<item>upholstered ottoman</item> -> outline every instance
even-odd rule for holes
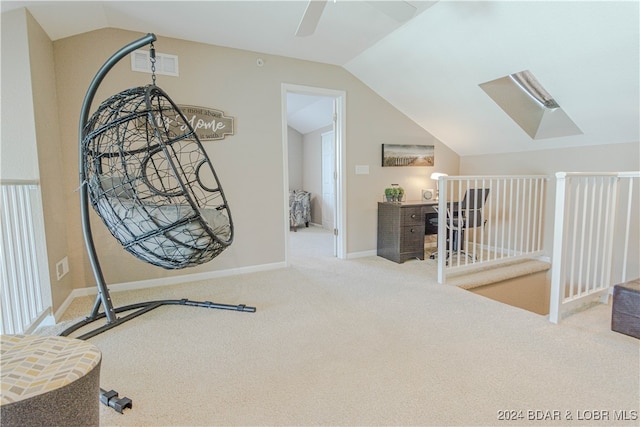
[[[101,362],[101,354],[98,348],[87,342],[71,338],[55,336],[4,335],[0,336],[0,378],[1,382],[0,421],[2,426],[99,426],[99,397],[100,392],[99,377]]]
[[[613,296],[611,330],[621,333],[640,339],[640,279],[639,279],[614,286]]]

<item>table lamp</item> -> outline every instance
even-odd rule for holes
[[[430,179],[435,180],[436,182],[436,200],[439,200],[439,178],[442,176],[448,176],[448,174],[444,173],[435,172],[431,174]]]

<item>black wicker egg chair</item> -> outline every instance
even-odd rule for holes
[[[213,259],[231,244],[233,235],[232,221],[228,206],[210,161],[186,119],[161,89],[153,85],[126,90],[113,96],[102,103],[85,127],[83,144],[84,172],[91,204],[109,230],[125,249],[142,260],[165,269],[178,269],[198,265]]]
[[[95,249],[89,217],[89,203],[103,221],[109,231],[127,251],[141,260],[166,269],[182,269],[211,261],[232,243],[234,230],[229,206],[212,164],[194,130],[174,102],[155,83],[155,72],[151,85],[126,90],[106,99],[89,119],[89,109],[98,87],[106,74],[119,60],[140,47],[150,44],[153,71],[155,35],[149,34],[119,50],[106,62],[93,79],[83,102],[79,131],[80,190],[82,223],[86,246],[98,288],[98,295],[92,311],[88,317],[66,329],[60,335],[66,336],[99,319],[106,318],[106,324],[76,338],[89,338],[163,305],[182,305],[250,312],[256,312],[254,307],[193,301],[187,299],[151,301],[114,308],[102,272]],[[122,312],[130,312],[122,317],[116,315]]]

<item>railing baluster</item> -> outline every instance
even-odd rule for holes
[[[30,182],[3,182],[1,186],[1,200],[0,211],[2,218],[2,237],[0,247],[0,274],[2,294],[0,332],[4,334],[17,334],[28,333],[33,324],[51,309],[48,273],[45,265],[41,265],[40,261],[46,258],[46,250],[37,243],[37,237],[43,233],[42,217],[38,186]]]
[[[596,213],[598,210],[598,206],[600,203],[596,196],[600,180],[596,177],[594,177],[590,195],[591,205],[589,208],[589,244],[588,242],[589,250],[589,264],[587,270],[588,277],[587,286],[590,292],[594,291],[598,286],[596,279],[596,273],[598,262],[598,258],[595,253],[597,250],[597,246],[594,246],[594,233],[597,241],[598,229],[598,223],[596,223]]]
[[[615,217],[616,207],[618,202],[617,197],[618,179],[613,177],[606,180],[609,193],[609,199],[610,201],[606,209],[606,225],[603,231],[603,239],[605,243],[606,250],[606,254],[603,258],[603,278],[602,283],[608,286],[612,278],[611,273],[613,254],[613,247],[615,223]]]
[[[502,197],[502,208],[501,225],[500,242],[501,254],[500,258],[503,259],[505,251],[505,240],[507,223],[506,202],[506,190],[507,180],[503,180],[502,193],[501,191]]]
[[[480,257],[479,262],[484,262],[484,253],[486,252],[485,247],[485,239],[484,241],[485,232],[484,225],[485,227],[484,221],[484,217],[485,216],[481,217],[480,232],[480,249],[479,247]],[[485,179],[482,179],[481,188],[486,188],[486,184]],[[488,203],[490,203],[490,200],[487,200]]]
[[[539,220],[536,221],[538,233],[537,244],[535,250],[540,252],[543,248],[543,241],[542,237],[543,233],[542,220],[544,218],[545,198],[546,197],[545,190],[546,186],[544,185],[544,181],[542,181],[540,187],[539,191],[538,216]]]
[[[478,203],[478,193],[474,198],[472,207],[466,206],[467,212],[467,221],[472,224],[474,228],[469,231],[466,235],[466,242],[465,244],[468,252],[471,249],[472,262],[475,262],[476,256],[476,233],[478,225],[476,223],[476,215]],[[474,182],[472,190],[474,191],[478,188],[477,179],[474,179]],[[470,247],[470,242],[472,232],[473,234],[473,241],[474,243],[472,247]],[[465,264],[468,264],[469,262],[468,256],[465,256]],[[472,220],[470,210],[474,210],[473,211],[474,218]]]
[[[633,180],[629,180],[628,186],[627,208],[627,212],[625,224],[625,233],[624,231],[625,240],[623,254],[622,271],[622,275],[620,283],[624,283],[627,281],[626,278],[628,255],[629,249],[629,240],[631,224],[631,218],[633,195]]]
[[[596,234],[594,258],[599,261],[594,265],[593,277],[594,283],[598,283],[598,275],[602,270],[602,257],[600,253],[601,249],[602,227],[602,219],[604,199],[604,179],[599,179],[597,187],[597,196],[595,196],[598,201],[597,213],[594,215],[596,219],[595,225],[594,225]]]
[[[639,242],[630,240],[630,235],[632,205],[637,207],[639,202],[631,190],[640,177],[640,172],[624,172],[620,173],[557,173],[555,213],[555,229],[554,233],[550,311],[549,319],[556,324],[567,307],[586,303],[588,298],[599,296],[608,297],[612,284],[624,282],[629,269],[626,258],[633,244],[636,252]],[[629,190],[626,198],[617,199],[623,179]],[[614,281],[612,272],[614,265],[621,268],[621,277],[619,281]],[[622,263],[617,263],[617,248],[622,252]],[[564,232],[563,227],[572,222],[571,232]],[[575,211],[570,217],[565,212]],[[614,242],[616,246],[616,256],[614,259]],[[569,268],[569,274],[563,273]],[[563,241],[570,235],[570,239]]]
[[[569,271],[569,297],[572,298],[576,294],[575,287],[576,283],[575,279],[576,265],[576,257],[578,233],[578,218],[580,213],[577,206],[580,204],[580,183],[578,182],[575,189],[572,193],[575,194],[575,198],[573,202],[570,206],[570,210],[573,211],[573,230],[571,242],[571,246],[568,253],[571,254],[571,267]],[[568,183],[573,184],[574,180],[570,178]],[[580,288],[578,284],[578,294]]]
[[[577,295],[581,295],[587,292],[585,280],[583,282],[584,269],[584,265],[586,249],[585,245],[587,217],[588,212],[587,207],[589,182],[587,180],[582,187],[583,198],[582,199],[582,205],[580,209],[582,217],[580,222],[581,226],[579,235],[580,239],[579,253],[578,274],[577,284],[579,290]]]
[[[520,178],[514,178],[515,184],[515,209],[514,216],[515,220],[514,225],[514,235],[513,248],[516,254],[520,252],[518,245],[518,241],[521,234],[516,231],[520,229],[519,224],[520,226],[520,206],[521,202],[520,197]]]
[[[462,236],[460,231],[458,231],[457,236],[456,259],[457,266],[460,266],[461,244]],[[459,229],[460,220],[462,213],[461,205],[458,203],[456,210],[456,215],[458,219],[458,227]],[[462,183],[461,181],[459,186],[458,184],[458,192],[456,200],[461,202],[462,187]]]
[[[464,218],[467,225],[461,228],[448,227],[443,231],[448,238],[451,247],[455,236],[457,246],[439,254],[438,277],[443,284],[450,271],[469,270],[488,263],[498,264],[508,262],[513,259],[541,254],[542,225],[544,212],[541,197],[544,192],[545,177],[539,176],[516,177],[512,176],[478,176],[456,177],[444,177],[440,188],[446,188],[440,195],[448,198],[440,203],[441,208],[452,217]],[[468,191],[477,190],[477,197],[472,201],[470,197],[463,210],[461,203]],[[484,194],[482,190],[488,191],[486,199],[480,199]],[[446,226],[447,219],[441,222]]]

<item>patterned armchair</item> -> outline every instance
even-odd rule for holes
[[[311,193],[303,190],[294,190],[290,191],[289,198],[290,224],[294,231],[297,231],[297,226],[304,224],[307,228],[311,219],[311,205],[310,201],[311,197]]]

